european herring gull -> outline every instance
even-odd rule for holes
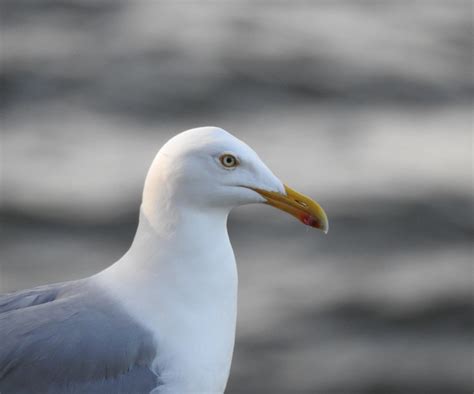
[[[0,296],[0,390],[1,394],[16,393],[217,393],[224,392],[229,374],[234,344],[237,304],[237,274],[234,256],[226,228],[228,215],[232,208],[248,203],[266,203],[293,215],[306,224],[326,232],[328,227],[327,215],[316,202],[283,184],[267,167],[250,147],[219,127],[204,127],[186,131],[169,140],[157,154],[146,177],[138,227],[133,243],[126,254],[107,269],[89,278],[34,288]]]

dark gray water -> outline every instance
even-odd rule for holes
[[[111,264],[126,251],[134,234],[143,179],[154,154],[169,137],[184,129],[205,125],[220,125],[251,145],[279,177],[292,186],[316,198],[328,212],[331,230],[327,236],[311,230],[279,212],[263,206],[237,208],[228,225],[239,265],[240,286],[238,335],[228,392],[315,393],[465,393],[473,391],[472,142],[472,1],[377,2],[373,1],[288,3],[282,2],[176,3],[150,0],[106,1],[1,1],[1,167],[0,291],[9,291],[45,283],[87,276]]]

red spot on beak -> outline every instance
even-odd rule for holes
[[[303,214],[300,221],[306,225],[316,228],[321,228],[321,223],[315,218],[308,214]]]

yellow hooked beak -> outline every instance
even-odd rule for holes
[[[328,219],[326,214],[320,205],[310,198],[292,189],[289,186],[285,185],[286,195],[275,192],[271,192],[256,188],[252,188],[266,199],[266,203],[290,214],[298,219],[303,223],[309,226],[320,229],[326,234],[328,231]]]

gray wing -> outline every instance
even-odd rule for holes
[[[31,289],[16,292],[7,294],[0,294],[0,314],[10,311],[20,309],[53,301],[59,297],[61,293],[75,287],[79,288],[79,284],[83,281],[79,281],[75,282],[70,282],[60,283],[42,286]]]
[[[149,368],[155,356],[155,347],[151,333],[139,325],[113,300],[107,297],[90,279],[41,287],[34,289],[0,296],[0,390],[1,394],[38,392],[45,393],[148,393],[158,385],[158,377]]]

